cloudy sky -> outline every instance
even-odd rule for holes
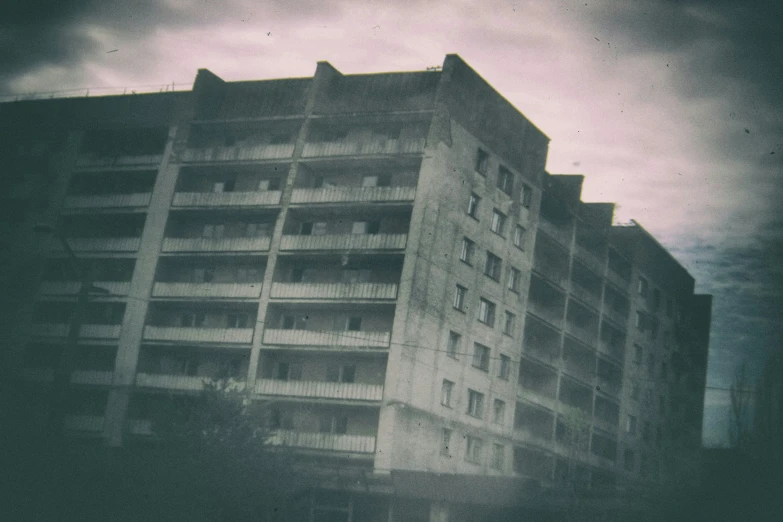
[[[783,308],[783,216],[780,212],[783,193],[783,86],[783,4],[775,0],[710,0],[454,1],[248,0],[199,1],[31,0],[0,8],[0,95],[90,87],[92,96],[105,89],[193,82],[197,68],[207,68],[228,81],[313,75],[316,61],[327,60],[344,73],[419,70],[442,63],[445,53],[457,53],[550,137],[549,172],[586,174],[584,201],[618,201],[618,220],[636,219],[663,242],[697,279],[697,291],[715,295],[705,419],[705,442],[713,444],[725,443],[729,383],[736,365],[747,358],[756,370],[767,352],[783,348],[780,319]]]

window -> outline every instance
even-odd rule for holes
[[[441,447],[440,454],[444,456],[451,456],[450,449],[452,434],[452,430],[444,428],[442,431],[441,443]]]
[[[327,222],[306,222],[301,224],[300,231],[300,235],[312,235],[316,236],[325,235],[327,230]]]
[[[292,381],[301,380],[302,374],[302,364],[294,364],[286,362],[279,362],[277,368],[276,380]]]
[[[454,382],[444,379],[442,382],[441,401],[441,405],[448,407],[452,407],[452,396],[453,394]]]
[[[496,209],[494,209],[491,223],[490,227],[491,231],[497,234],[502,236],[504,233],[506,219],[505,215]]]
[[[468,264],[468,265],[472,265],[476,247],[474,242],[469,239],[465,237],[463,239],[460,254],[460,260]]]
[[[367,232],[368,227],[368,223],[364,221],[360,221],[356,222],[353,222],[352,227],[351,233],[354,234],[366,234]]]
[[[466,453],[465,460],[469,462],[479,464],[481,461],[483,441],[476,437],[471,436],[467,436]]]
[[[494,327],[496,304],[480,297],[479,314],[478,320],[483,323],[491,327]]]
[[[504,380],[508,380],[510,371],[510,357],[501,353],[500,358],[500,362],[499,366],[498,377]]]
[[[635,416],[628,414],[626,422],[626,432],[632,435],[635,435],[637,430],[637,419]]]
[[[313,226],[313,222],[304,222],[300,224],[300,235],[312,235]]]
[[[513,267],[510,267],[508,282],[508,289],[513,292],[518,293],[520,284],[521,276],[521,272],[517,269]]]
[[[346,326],[346,331],[360,331],[362,323],[362,317],[358,316],[352,316],[347,319]]]
[[[180,325],[184,327],[200,327],[204,324],[206,317],[204,313],[196,313],[186,312],[181,315],[180,320]]]
[[[643,353],[644,351],[642,346],[640,345],[636,345],[635,343],[634,348],[634,362],[639,365],[642,364],[643,360]]]
[[[532,187],[523,183],[521,193],[521,203],[524,208],[530,208],[532,201],[533,192]]]
[[[467,214],[475,219],[478,219],[478,210],[481,199],[477,194],[471,193],[467,210]]]
[[[630,396],[632,400],[638,401],[640,396],[640,388],[638,384],[633,384],[632,387]]]
[[[516,315],[508,311],[505,311],[504,316],[503,333],[510,336],[513,336],[515,327],[515,323]]]
[[[215,193],[223,193],[225,190],[225,182],[214,182],[212,186],[212,192]]]
[[[639,295],[646,298],[648,296],[649,286],[648,282],[644,277],[640,276],[639,278],[638,285],[638,291]]]
[[[505,411],[506,405],[504,401],[500,399],[495,399],[493,405],[493,422],[497,424],[503,424],[505,420]]]
[[[352,364],[339,365],[337,364],[328,364],[326,370],[326,382],[343,383],[353,383],[355,380],[356,367]]]
[[[247,328],[248,318],[247,314],[229,314],[227,317],[227,328]]]
[[[630,449],[626,449],[624,453],[624,469],[627,471],[633,471],[635,464],[635,455],[634,451]]]
[[[359,283],[366,283],[370,282],[371,275],[371,271],[368,269],[345,269],[341,271],[341,282],[346,283],[352,284]]]
[[[507,194],[511,195],[513,188],[514,178],[514,174],[506,168],[501,166],[498,171],[497,187]]]
[[[516,225],[513,240],[513,245],[521,250],[524,250],[525,248],[526,229],[520,225]]]
[[[245,237],[263,237],[268,235],[269,224],[265,223],[248,223],[245,227]]]
[[[481,393],[474,390],[468,389],[468,399],[467,414],[474,417],[479,418],[483,418],[484,394]]]
[[[489,158],[489,154],[485,151],[481,149],[478,149],[475,169],[480,175],[486,176],[488,170]]]
[[[291,330],[295,329],[295,317],[293,316],[283,316],[282,319],[282,329],[287,330]]]
[[[493,469],[499,470],[503,470],[504,466],[505,456],[505,445],[495,443],[493,446],[492,462],[491,465]]]
[[[373,175],[371,176],[364,176],[362,182],[361,186],[365,188],[377,187],[378,183],[378,176]]]
[[[484,270],[484,274],[494,280],[499,281],[501,276],[502,270],[502,260],[497,256],[488,250]]]
[[[211,283],[214,279],[214,269],[195,268],[193,274],[194,282],[199,283]]]
[[[453,306],[456,310],[464,311],[466,297],[467,293],[467,289],[459,285],[456,285]]]
[[[474,351],[472,365],[475,367],[488,372],[489,367],[490,353],[490,348],[486,346],[479,343],[474,343]]]
[[[452,358],[456,359],[458,355],[461,344],[462,336],[454,331],[450,331],[448,340],[447,345],[447,355]]]
[[[643,332],[645,331],[646,323],[645,316],[644,312],[640,311],[637,311],[636,314],[635,325],[638,330]]]
[[[269,179],[263,179],[259,181],[258,188],[259,191],[275,191],[280,190],[280,178],[271,178]]]
[[[324,415],[319,418],[319,431],[322,433],[326,433],[345,434],[347,431],[347,423],[348,425],[347,417],[341,416],[334,416]]]
[[[202,237],[207,238],[220,238],[224,236],[225,229],[225,225],[219,224],[220,225],[206,224],[202,230]]]

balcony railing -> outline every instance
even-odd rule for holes
[[[67,430],[89,432],[100,432],[103,430],[104,422],[104,416],[79,415],[66,416],[64,423]]]
[[[416,193],[416,187],[410,186],[400,186],[398,187],[337,187],[314,189],[294,189],[292,196],[291,203],[329,203],[352,202],[380,202],[413,201]]]
[[[570,224],[564,227],[558,226],[544,219],[539,220],[539,229],[561,244],[570,249],[573,235],[573,226]]]
[[[400,250],[405,248],[407,238],[407,234],[343,234],[339,235],[285,235],[281,237],[280,250],[357,250],[361,249],[372,250]]]
[[[323,433],[310,433],[284,430],[280,430],[273,435],[269,441],[272,444],[320,450],[336,451],[358,453],[374,453],[376,440],[375,436]]]
[[[281,195],[281,191],[261,191],[251,192],[227,192],[223,193],[203,192],[183,192],[175,193],[173,200],[172,206],[177,207],[207,207],[230,206],[253,206],[276,205],[280,203]]]
[[[135,155],[123,156],[101,157],[87,155],[83,155],[78,158],[76,164],[77,167],[119,167],[133,165],[156,165],[160,164],[163,158],[162,154],[156,155]]]
[[[111,385],[113,377],[113,372],[109,371],[98,371],[78,370],[71,373],[70,382],[74,384],[91,385]],[[28,381],[45,383],[53,381],[54,377],[54,370],[50,368],[25,368],[22,374],[24,379]]]
[[[69,209],[92,208],[107,208],[130,207],[145,207],[149,205],[151,197],[151,193],[133,193],[129,194],[92,195],[76,196],[67,196],[64,201],[64,208]]]
[[[265,251],[269,250],[270,244],[270,237],[264,237],[211,238],[202,238],[165,238],[163,244],[163,252],[198,252],[251,251]]]
[[[185,327],[145,326],[144,333],[144,340],[155,341],[174,341],[208,343],[232,343],[247,344],[251,343],[253,334],[253,328],[219,328]]]
[[[283,283],[277,282],[272,284],[271,295],[274,298],[301,299],[327,299],[338,300],[361,299],[395,299],[397,295],[397,285],[381,283]]]
[[[385,348],[389,346],[391,333],[387,332],[345,331],[319,331],[268,329],[264,333],[264,344],[271,345],[331,346],[360,347],[378,347]]]
[[[563,321],[563,310],[559,308],[549,307],[530,298],[528,301],[528,311],[556,326],[562,327]]]
[[[624,278],[611,269],[608,269],[606,275],[607,279],[623,290],[627,290],[630,283],[630,280]]]
[[[153,297],[177,297],[200,298],[258,298],[261,292],[262,282],[250,283],[178,283],[156,282],[153,287]]]
[[[591,331],[590,329],[579,326],[570,321],[566,321],[565,326],[565,331],[572,336],[589,345],[594,347],[598,337],[597,331]]]
[[[264,379],[256,382],[256,393],[263,395],[287,396],[302,397],[336,399],[371,401],[381,401],[383,394],[383,385],[379,384],[325,382],[307,381],[288,381]]]
[[[625,327],[627,324],[628,316],[628,312],[623,313],[619,312],[608,306],[605,306],[603,310],[603,314],[616,324]]]
[[[158,374],[138,373],[136,376],[136,387],[189,391],[199,391],[203,389],[205,384],[211,382],[213,379],[207,376],[194,376],[163,374]],[[229,379],[227,388],[233,390],[240,391],[245,389],[246,383],[244,380]]]
[[[294,144],[288,143],[286,144],[266,144],[251,146],[230,146],[232,147],[221,146],[186,149],[180,156],[181,162],[211,162],[234,161],[243,161],[290,158],[293,154]]]
[[[534,257],[534,263],[533,270],[548,280],[563,288],[564,288],[568,279],[567,269],[561,269],[547,259],[545,259]]]
[[[579,259],[595,273],[600,276],[604,276],[604,270],[605,262],[596,254],[577,243],[574,249],[575,256]]]
[[[71,248],[76,251],[101,251],[124,252],[135,252],[139,249],[141,241],[141,237],[100,237],[98,238],[69,238],[68,241]]]
[[[599,347],[601,351],[609,355],[615,359],[619,361],[624,361],[625,345],[621,343],[611,343],[605,340],[601,340],[599,343]]]
[[[597,295],[591,291],[586,289],[577,283],[576,284],[572,278],[569,293],[585,303],[590,305],[596,309],[599,309],[601,304],[600,293],[600,289]]]
[[[328,156],[359,155],[396,154],[414,154],[423,152],[425,145],[425,138],[420,139],[398,140],[391,139],[364,141],[351,141],[306,143],[303,152],[303,157]]]
[[[587,382],[587,383],[591,383],[593,378],[595,377],[595,359],[593,358],[592,363],[586,361],[564,357],[564,367],[567,373],[574,377]]]
[[[118,339],[120,335],[121,325],[83,324],[80,329],[79,337],[83,338]],[[69,328],[69,324],[65,323],[34,323],[32,333],[37,336],[46,337],[64,337],[68,334]]]
[[[78,293],[81,287],[81,283],[77,281],[43,281],[39,286],[39,295],[74,295]],[[129,281],[98,281],[93,283],[94,286],[108,290],[112,295],[123,296],[128,294],[130,285]]]
[[[600,377],[598,379],[599,386],[601,391],[618,397],[622,388],[622,382],[608,380]]]

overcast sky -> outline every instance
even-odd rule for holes
[[[0,94],[90,88],[92,96],[102,92],[97,88],[192,83],[198,68],[207,68],[226,80],[246,80],[313,75],[317,61],[326,60],[344,73],[419,70],[442,63],[445,53],[457,53],[551,138],[548,172],[585,174],[584,201],[617,201],[619,220],[636,219],[674,253],[697,280],[697,291],[715,294],[708,386],[727,389],[735,366],[747,357],[756,369],[767,352],[783,348],[780,324],[783,307],[783,217],[780,212],[783,192],[783,76],[783,5],[779,1],[721,0],[452,1],[245,0],[195,1],[41,0],[0,8]],[[725,443],[728,393],[711,388],[706,395],[705,442]]]

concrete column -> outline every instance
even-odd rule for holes
[[[170,206],[178,177],[178,165],[171,165],[172,150],[178,127],[174,126],[170,129],[163,160],[160,166],[148,211],[129,291],[115,363],[114,375],[106,409],[104,425],[104,439],[109,446],[121,446],[123,438],[128,405],[134,384],[143,333],[157,262],[163,239]]]

